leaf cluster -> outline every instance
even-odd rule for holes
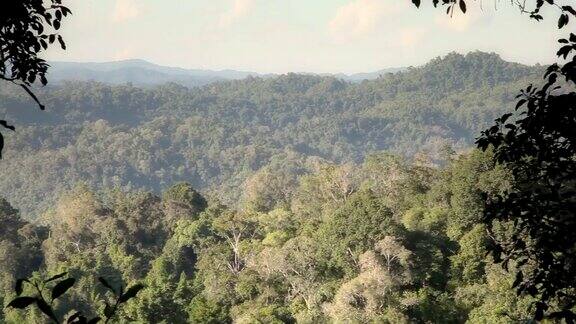
[[[4,1],[0,7],[0,80],[11,82],[21,87],[39,106],[44,111],[44,106],[30,88],[38,80],[43,85],[47,84],[46,76],[48,64],[38,56],[43,51],[47,50],[56,41],[62,49],[66,49],[66,45],[62,37],[58,32],[61,26],[62,20],[72,12],[63,4],[61,0],[50,0],[47,4],[42,0],[23,0],[21,1]],[[2,119],[0,125],[7,129],[13,130],[15,128]],[[0,132],[0,159],[3,146],[3,137]]]
[[[34,305],[46,316],[54,323],[85,324],[94,324],[98,323],[103,319],[99,316],[89,319],[80,312],[75,312],[64,319],[59,318],[54,308],[55,301],[66,293],[76,283],[76,279],[69,277],[67,272],[63,272],[42,281],[34,278],[26,279],[17,279],[15,286],[16,297],[5,306],[17,309],[25,309]],[[116,298],[113,304],[105,303],[104,314],[104,322],[107,323],[117,314],[120,306],[136,296],[144,287],[141,283],[128,287],[125,292],[122,285],[117,289],[112,287],[105,278],[99,277],[98,279],[102,285],[111,291]],[[22,296],[25,284],[30,286],[35,293],[31,296]]]

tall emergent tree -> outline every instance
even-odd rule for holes
[[[57,41],[62,49],[66,48],[65,43],[62,38],[57,32],[60,28],[62,19],[71,13],[69,9],[61,4],[61,0],[52,0],[48,1],[38,0],[5,0],[0,6],[0,79],[13,83],[23,88],[36,102],[43,111],[44,107],[30,88],[37,80],[43,85],[47,85],[46,73],[49,66],[43,59],[39,58],[39,54]],[[7,129],[15,130],[14,126],[10,125],[4,120],[0,120],[0,125]],[[4,143],[3,136],[0,131],[0,159]]]
[[[561,46],[556,55],[566,61],[563,65],[553,64],[546,70],[544,86],[539,87],[530,85],[519,94],[515,112],[506,114],[495,121],[495,125],[483,132],[477,140],[477,145],[484,150],[493,147],[495,151],[494,162],[503,164],[513,172],[514,186],[508,193],[486,201],[484,220],[495,244],[491,247],[495,258],[507,268],[512,263],[517,272],[515,286],[519,294],[527,293],[536,298],[537,302],[534,306],[535,320],[546,318],[563,319],[570,324],[576,321],[576,238],[576,123],[576,35],[571,32],[568,38],[559,40]],[[567,26],[571,18],[576,17],[576,9],[557,0],[541,0],[529,1],[511,0],[512,4],[517,5],[523,13],[528,13],[532,19],[542,21],[541,9],[548,6],[559,11],[558,28]],[[447,6],[450,15],[458,5],[462,12],[466,13],[466,2],[462,0],[433,0],[434,7],[441,3]],[[421,0],[411,0],[416,6],[420,6]],[[496,228],[506,228],[505,234]]]

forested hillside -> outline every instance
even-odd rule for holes
[[[505,62],[496,55],[477,52],[466,55],[450,54],[420,67],[360,83],[350,83],[331,77],[290,74],[271,78],[253,78],[218,83],[191,89],[175,84],[168,84],[149,89],[125,85],[73,82],[38,90],[38,95],[49,109],[39,114],[26,94],[5,85],[0,86],[0,110],[17,126],[17,132],[6,135],[5,157],[0,164],[0,193],[28,219],[35,218],[54,205],[58,196],[82,181],[91,188],[144,189],[159,193],[178,181],[186,181],[209,197],[216,197],[229,206],[237,205],[247,178],[269,163],[280,163],[287,159],[328,161],[337,163],[360,162],[370,153],[384,150],[409,157],[423,151],[436,160],[447,143],[457,151],[467,148],[481,131],[511,106],[518,89],[539,78],[543,69]],[[305,171],[298,169],[296,175]]]
[[[214,200],[207,201],[188,184],[175,184],[159,196],[146,192],[108,190],[97,192],[81,185],[66,193],[34,224],[23,221],[7,202],[0,200],[0,270],[0,297],[5,303],[15,296],[12,289],[16,278],[31,276],[42,279],[65,270],[80,281],[55,306],[58,317],[75,308],[90,316],[102,314],[106,291],[95,278],[102,275],[115,284],[141,282],[147,287],[123,308],[120,317],[142,323],[302,323],[462,323],[514,323],[530,321],[533,311],[530,297],[518,297],[512,288],[514,276],[495,264],[487,253],[488,235],[485,226],[479,222],[482,214],[484,193],[491,196],[511,188],[511,177],[505,169],[493,166],[491,154],[475,151],[461,156],[446,154],[443,168],[432,167],[427,159],[419,158],[412,162],[384,153],[372,155],[360,164],[338,164],[292,159],[268,165],[251,177],[245,189],[238,189],[243,198],[239,210],[231,209]],[[6,308],[0,318],[10,323],[43,322],[41,313]],[[510,240],[506,223],[494,227],[500,240]],[[294,170],[309,170],[297,178]]]

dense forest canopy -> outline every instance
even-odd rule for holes
[[[0,78],[22,89],[0,84],[0,110],[25,128],[10,136],[9,163],[0,166],[0,187],[7,199],[0,197],[0,306],[0,323],[43,322],[90,324],[99,322],[182,323],[504,323],[549,321],[572,323],[576,322],[574,219],[575,130],[576,34],[559,40],[558,56],[566,61],[544,69],[505,62],[496,55],[479,52],[463,55],[452,53],[422,66],[354,84],[338,77],[297,74],[246,78],[228,82],[217,82],[191,89],[175,82],[145,89],[126,84],[73,81],[39,90],[33,85],[46,85],[47,63],[37,55],[57,41],[64,50],[66,44],[57,32],[69,11],[59,0],[10,2],[0,20],[2,50]],[[558,15],[557,28],[566,27],[576,12],[569,4],[548,0],[509,2],[537,21],[544,19],[539,11],[550,6]],[[468,0],[432,0],[433,7],[444,6],[447,14],[466,13]],[[54,108],[50,118],[37,117],[25,108],[33,101],[43,110],[45,101]],[[15,127],[3,119],[0,126],[13,131]],[[3,132],[0,136],[0,154],[4,148]],[[419,8],[421,0],[411,0]]]
[[[188,181],[198,190],[231,206],[237,205],[242,195],[238,189],[246,185],[246,179],[265,166],[290,158],[303,160],[314,158],[337,163],[360,162],[371,152],[385,150],[409,157],[425,152],[438,161],[444,148],[451,145],[457,152],[471,146],[476,135],[511,106],[519,88],[540,78],[543,68],[505,62],[495,54],[475,52],[465,55],[453,53],[433,60],[424,66],[356,84],[329,77],[291,74],[270,78],[250,78],[189,89],[177,84],[168,84],[150,89],[121,85],[76,82],[38,89],[37,94],[50,109],[38,114],[25,92],[0,84],[0,106],[7,119],[19,124],[19,131],[8,136],[5,159],[0,166],[0,193],[28,219],[35,218],[54,205],[59,195],[81,182],[95,188],[144,189],[159,193],[178,181]]]
[[[532,297],[518,297],[512,288],[514,276],[495,264],[487,251],[489,240],[485,226],[481,224],[484,194],[495,196],[511,187],[511,175],[503,168],[493,166],[491,153],[473,151],[463,155],[445,154],[442,168],[434,167],[429,159],[420,157],[411,162],[385,152],[370,155],[360,163],[337,164],[294,156],[268,164],[250,178],[245,188],[237,189],[243,197],[240,208],[228,208],[216,200],[206,199],[187,183],[176,183],[158,195],[149,192],[112,189],[96,191],[85,185],[79,185],[59,196],[56,202],[34,223],[26,222],[8,202],[1,200],[0,218],[2,233],[0,244],[0,297],[5,303],[15,296],[12,289],[18,277],[44,278],[66,270],[79,282],[53,305],[58,316],[80,309],[87,317],[102,314],[101,303],[108,296],[96,277],[115,278],[114,284],[141,282],[147,287],[122,309],[120,317],[142,323],[326,323],[397,323],[434,322],[507,323],[528,321],[533,315]],[[0,313],[0,323],[43,322],[44,316],[35,310],[21,311],[9,308]],[[507,224],[503,223],[495,230],[500,239],[510,239]]]

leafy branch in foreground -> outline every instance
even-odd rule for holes
[[[527,294],[537,299],[535,303],[534,319],[538,321],[547,318],[564,321],[568,323],[576,323],[576,300],[574,296],[576,268],[576,242],[573,234],[576,229],[576,57],[576,34],[570,33],[569,37],[557,41],[562,45],[556,54],[566,62],[562,65],[556,64],[549,66],[544,76],[545,84],[541,87],[530,85],[517,96],[518,101],[514,112],[506,114],[496,120],[493,126],[482,132],[476,143],[481,150],[494,149],[494,163],[503,165],[513,173],[514,183],[512,190],[495,198],[486,198],[483,221],[495,243],[491,248],[495,261],[502,264],[507,270],[510,262],[516,263],[517,273],[513,286],[518,294]],[[559,30],[569,25],[570,19],[576,17],[576,10],[566,2],[555,0],[509,1],[536,21],[544,20],[541,10],[547,7],[555,8],[559,16],[557,24]],[[457,2],[462,12],[466,12],[465,0],[432,0],[433,6],[447,5],[450,15]],[[512,233],[509,237],[498,238],[492,227],[499,223],[508,224]],[[419,8],[421,0],[411,0]]]
[[[22,0],[20,1],[4,1],[0,6],[0,80],[10,82],[24,89],[27,94],[37,103],[41,110],[44,110],[44,106],[30,88],[38,80],[43,85],[47,84],[46,74],[49,66],[46,61],[38,57],[41,52],[46,50],[57,41],[62,50],[67,48],[62,37],[58,32],[60,28],[62,20],[72,12],[67,7],[63,6],[61,0],[52,0],[48,2],[35,0]],[[8,125],[5,120],[0,120],[0,125],[14,132],[14,126]],[[3,146],[3,137],[0,131],[0,159]]]
[[[515,285],[518,292],[538,296],[535,319],[540,320],[546,317],[563,320],[573,324],[576,320],[575,308],[576,300],[572,293],[576,287],[574,279],[576,258],[574,231],[576,227],[576,162],[575,158],[576,132],[576,92],[573,85],[576,80],[576,56],[572,55],[576,48],[576,35],[571,33],[569,38],[558,41],[563,45],[557,53],[565,58],[572,56],[571,60],[561,67],[556,64],[549,67],[545,75],[546,83],[540,88],[530,85],[517,96],[517,121],[507,122],[511,112],[496,120],[496,125],[483,132],[476,144],[484,150],[490,146],[494,147],[496,162],[506,165],[513,173],[516,184],[513,192],[493,200],[488,200],[484,216],[487,224],[497,221],[511,222],[514,234],[510,240],[499,240],[493,251],[497,260],[505,265],[510,261],[516,261],[518,269]]]
[[[99,277],[98,279],[101,283],[103,285],[114,294],[115,297],[113,305],[105,301],[104,317],[106,318],[105,323],[108,323],[116,314],[120,306],[136,296],[145,286],[141,284],[136,284],[128,288],[124,291],[123,285],[120,285],[119,289],[115,289],[112,285],[107,282],[105,278]]]
[[[17,309],[25,309],[34,305],[54,323],[93,324],[100,322],[103,319],[99,316],[89,319],[80,312],[76,312],[66,318],[59,319],[54,309],[54,301],[65,294],[75,283],[77,279],[67,277],[67,272],[64,272],[45,280],[41,280],[33,278],[25,279],[18,279],[15,286],[15,290],[17,297],[6,306]],[[107,323],[117,315],[120,306],[136,296],[140,290],[145,287],[141,284],[137,284],[130,287],[125,291],[122,285],[117,289],[113,288],[104,278],[98,277],[99,282],[114,294],[115,300],[113,304],[105,303],[104,313],[105,323]],[[21,296],[24,289],[24,285],[30,286],[35,293],[31,296]]]

